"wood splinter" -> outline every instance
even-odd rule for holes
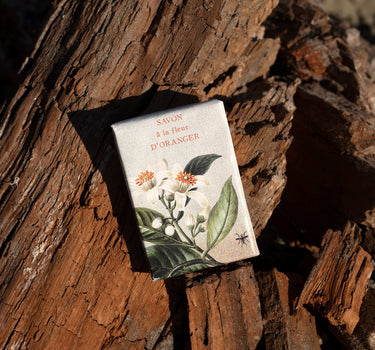
[[[373,266],[371,262],[371,256],[360,246],[361,236],[361,231],[356,224],[348,222],[342,232],[338,231],[328,230],[323,239],[321,255],[309,276],[305,284],[297,305],[297,309],[303,306],[318,312],[333,326],[337,326],[344,329],[348,334],[352,333],[359,320],[359,313],[363,298],[367,290],[367,284],[373,270]]]

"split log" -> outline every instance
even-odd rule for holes
[[[286,163],[286,152],[291,142],[289,134],[294,108],[292,97],[298,85],[298,81],[290,85],[271,79],[265,81],[248,84],[248,91],[245,95],[248,102],[235,102],[244,96],[236,96],[226,104],[234,104],[228,118],[243,184],[256,235],[258,236],[268,221],[274,209],[279,203],[282,191],[286,183],[285,171]],[[191,343],[193,349],[211,349],[238,348],[255,349],[262,335],[262,327],[259,306],[257,289],[251,265],[235,271],[219,274],[214,277],[200,278],[192,283],[193,287],[187,288],[190,321]]]
[[[291,282],[281,273],[260,274],[258,289],[250,262],[189,278],[186,290],[184,280],[152,282],[147,269],[109,126],[120,119],[216,97],[224,99],[249,207],[257,236],[262,231],[279,202],[286,182],[285,170],[288,159],[289,187],[282,204],[283,222],[291,221],[298,232],[316,233],[315,240],[320,239],[322,228],[335,227],[348,217],[354,218],[370,229],[374,204],[372,180],[374,172],[373,93],[374,72],[370,63],[374,56],[368,46],[358,45],[355,32],[333,24],[323,11],[303,0],[283,1],[268,21],[263,23],[277,4],[277,0],[160,1],[114,2],[89,0],[59,2],[20,74],[24,79],[14,97],[1,111],[0,137],[0,347],[54,349],[58,343],[61,349],[136,349],[244,347],[281,346],[297,349],[303,339],[308,339],[312,349],[318,348],[313,316],[302,305],[317,302],[305,288],[296,315],[288,308],[295,298],[289,296]],[[272,322],[265,324],[263,334],[258,299],[259,289],[264,319],[270,322],[275,311],[281,332],[271,337]],[[325,166],[329,168],[339,165],[337,172],[319,172],[322,181],[309,182],[309,176]],[[349,183],[350,176],[359,178],[364,199]],[[354,258],[363,253],[355,237],[356,252],[345,264],[356,267]],[[293,128],[296,141],[285,158],[292,139],[290,132],[293,114],[298,115]],[[342,315],[333,320],[352,329],[353,325]],[[269,289],[277,302],[267,305]],[[227,327],[224,333],[214,333],[222,324]],[[326,192],[319,187],[327,180],[329,185]],[[367,255],[363,269],[369,271]],[[350,304],[353,316],[359,311]],[[340,174],[340,182],[331,181]],[[314,285],[314,276],[306,286]],[[344,183],[346,192],[341,195]]]
[[[283,201],[274,218],[281,230],[288,233],[290,240],[297,240],[317,245],[328,228],[340,229],[349,218],[360,223],[365,219],[365,212],[373,210],[375,206],[375,195],[373,181],[375,174],[375,127],[373,98],[375,89],[374,60],[374,49],[360,37],[358,31],[334,23],[324,11],[307,0],[283,1],[267,22],[267,36],[281,39],[280,53],[274,68],[275,72],[288,72],[293,80],[297,75],[302,81],[295,96],[296,109],[292,132],[294,141],[288,153],[288,183]]]
[[[184,312],[180,307],[183,297],[168,290],[164,281],[153,283],[145,269],[136,229],[109,126],[120,119],[162,108],[208,99],[215,95],[226,97],[245,89],[251,79],[264,76],[272,65],[279,47],[278,40],[261,38],[261,24],[276,5],[276,1],[231,1],[119,2],[95,1],[59,1],[21,73],[25,78],[14,97],[2,111],[0,166],[1,181],[0,258],[0,313],[1,317],[0,348],[53,348],[58,344],[61,349],[132,348],[152,349],[162,344],[176,312]],[[260,218],[258,227],[264,227],[268,218]],[[286,128],[290,125],[290,115],[284,115]],[[259,62],[252,71],[244,65]],[[282,174],[283,165],[275,172]]]
[[[310,154],[308,162],[303,160],[299,155],[297,160],[292,154],[291,157],[302,167],[306,165],[304,173],[292,166],[291,175],[294,180],[296,176],[302,176],[291,190],[291,195],[295,198],[296,191],[301,190],[301,180],[310,181],[312,188],[320,188],[320,190],[314,193],[307,187],[304,195],[310,199],[309,210],[310,219],[306,219],[306,214],[301,214],[309,227],[322,229],[330,223],[336,228],[349,218],[360,222],[364,220],[365,212],[374,208],[375,204],[375,190],[372,184],[375,176],[375,119],[373,114],[368,113],[343,97],[328,91],[318,85],[306,84],[298,90],[296,97],[296,103],[299,110],[298,119],[295,124],[296,137],[294,146],[304,148],[306,145],[310,149],[303,149]],[[312,221],[320,222],[315,227]]]
[[[375,308],[375,293],[374,289],[369,288],[363,300],[360,312],[360,317],[359,321],[352,334],[349,334],[340,327],[332,327],[332,331],[336,336],[344,347],[345,349],[356,350],[371,350],[375,349],[375,336],[374,338],[375,320],[374,316]]]
[[[329,230],[324,237],[322,244],[322,250],[321,255],[308,278],[298,301],[298,307],[306,306],[322,314],[332,326],[340,327],[350,335],[359,321],[359,313],[363,298],[367,290],[367,285],[374,267],[371,262],[371,256],[360,246],[361,236],[361,232],[357,225],[348,223],[343,231],[335,231]]]
[[[251,265],[242,265],[238,269],[231,271],[227,271],[204,278],[204,283],[199,277],[195,279],[191,278],[187,284],[187,296],[189,304],[189,315],[191,339],[191,349],[226,349],[230,348],[245,349],[256,349],[262,335],[263,326],[262,322],[258,292],[253,269]]]
[[[260,272],[255,275],[259,285],[262,314],[264,326],[263,334],[264,346],[266,350],[277,349],[284,349],[297,350],[310,349],[308,350],[320,349],[320,339],[316,331],[315,318],[303,307],[296,311],[294,310],[293,305],[295,301],[293,297],[294,291],[289,289],[296,289],[295,281],[290,281],[286,275],[275,269],[267,272]]]

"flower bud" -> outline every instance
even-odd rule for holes
[[[198,232],[205,232],[207,229],[207,225],[203,224],[199,226]]]
[[[152,223],[152,227],[156,229],[158,229],[163,225],[163,221],[161,217],[156,217],[153,221]]]
[[[166,235],[171,236],[174,234],[175,230],[173,226],[171,225],[167,225],[165,229],[165,231]]]
[[[185,223],[189,230],[192,230],[194,228],[195,224],[195,219],[193,215],[189,213],[185,214]]]
[[[197,217],[197,221],[200,223],[202,223],[206,221],[209,215],[210,211],[210,206],[206,206],[206,207],[202,209],[199,213]]]
[[[200,223],[202,223],[206,221],[205,217],[201,215],[198,214],[197,218],[197,222]]]
[[[168,194],[170,195],[165,196],[165,199],[169,202],[173,201],[174,199],[174,195],[172,194]]]

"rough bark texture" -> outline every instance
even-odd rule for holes
[[[375,174],[375,135],[374,106],[374,49],[359,37],[359,31],[334,24],[324,12],[307,1],[284,2],[272,16],[268,25],[270,37],[279,37],[279,26],[294,29],[282,31],[280,36],[282,44],[275,70],[289,71],[291,75],[300,77],[302,81],[295,96],[296,111],[292,131],[294,141],[288,153],[288,174],[289,184],[286,189],[284,200],[279,210],[281,226],[285,224],[285,217],[289,218],[289,225],[282,227],[297,239],[302,240],[318,245],[324,232],[329,228],[341,229],[348,218],[360,222],[364,220],[366,212],[372,210],[375,205],[375,195],[373,181]]]
[[[228,117],[229,124],[232,132],[233,141],[250,212],[253,219],[254,230],[258,237],[279,201],[286,182],[285,173],[286,160],[285,154],[291,142],[289,135],[294,108],[292,98],[298,82],[290,85],[270,79],[262,82],[249,84],[245,102],[235,102],[245,97],[237,96],[230,102],[234,105]],[[248,277],[253,275],[251,266],[235,272],[219,274],[212,282],[212,277],[195,280],[192,288],[187,287],[192,348],[197,349],[207,348],[212,349],[217,349],[229,347],[255,349],[262,335],[262,324],[259,312],[257,288],[253,278],[245,282]]]
[[[261,305],[264,327],[264,345],[265,349],[283,349],[308,350],[320,349],[319,339],[315,325],[315,319],[308,311],[303,308],[296,311],[290,307],[295,301],[292,295],[295,294],[290,290],[296,283],[291,283],[286,275],[275,269],[271,271],[257,273],[256,277],[259,285]]]
[[[231,2],[227,1],[204,2],[198,1],[115,3],[104,1],[62,1],[57,6],[22,71],[26,78],[13,98],[3,111],[1,129],[1,262],[1,332],[0,343],[2,348],[23,347],[54,348],[57,343],[62,348],[108,348],[112,345],[135,348],[153,348],[169,323],[178,300],[171,300],[164,282],[152,282],[148,273],[141,273],[145,266],[139,243],[134,237],[137,233],[109,128],[112,122],[144,112],[207,99],[210,91],[227,96],[257,77],[266,74],[276,55],[278,44],[269,49],[274,40],[258,37],[261,24],[276,5],[276,1]],[[254,72],[244,69],[243,64],[268,56]]]
[[[373,338],[371,327],[366,327],[366,312],[360,308],[371,270],[370,253],[374,258],[375,206],[374,178],[375,174],[375,49],[361,39],[356,30],[334,22],[319,8],[304,0],[231,1],[227,0],[157,1],[62,1],[58,2],[18,77],[22,81],[12,99],[1,108],[0,132],[0,347],[6,349],[169,349],[219,349],[317,349],[322,340],[326,348],[334,336],[349,347],[356,342],[362,346]],[[132,116],[212,98],[222,99],[225,103],[242,179],[256,234],[260,237],[263,256],[248,262],[172,280],[151,282],[110,129],[112,123]],[[328,228],[339,229],[348,219],[356,220],[362,231],[351,226],[342,232],[329,231],[325,237],[320,258],[316,263],[317,245]],[[330,334],[319,339],[312,311],[321,313],[333,328],[317,324],[319,334]],[[306,271],[313,269],[301,293]],[[372,304],[365,297],[363,306]],[[359,318],[357,329],[351,334]]]
[[[244,265],[233,271],[227,271],[205,278],[203,284],[201,280],[192,278],[187,284],[187,296],[189,304],[189,317],[190,323],[191,345],[191,349],[225,349],[229,348],[244,349],[255,349],[262,336],[263,325],[261,316],[258,292],[253,269],[251,265]]]
[[[322,244],[322,250],[321,255],[305,284],[304,288],[298,301],[298,307],[305,305],[319,312],[334,326],[340,326],[344,328],[347,333],[351,334],[359,321],[359,313],[363,298],[366,293],[369,279],[373,270],[373,266],[371,262],[371,256],[364,249],[360,247],[361,233],[360,229],[354,224],[348,223],[343,231],[336,232],[329,230],[324,237]]]
[[[292,140],[289,134],[291,128],[294,109],[293,97],[299,82],[298,80],[290,84],[270,79],[265,81],[250,84],[248,87],[251,92],[246,95],[249,101],[236,103],[229,114],[228,119],[232,132],[232,137],[240,170],[249,209],[252,217],[255,233],[257,237],[268,221],[274,209],[279,203],[282,191],[286,183],[286,153]]]

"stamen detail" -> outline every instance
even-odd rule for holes
[[[141,172],[138,176],[138,177],[135,181],[138,186],[140,186],[144,184],[146,182],[152,179],[153,179],[154,175],[155,174],[151,171],[146,170],[145,172]]]
[[[197,180],[196,176],[191,174],[192,173],[188,173],[180,171],[177,175],[176,178],[176,180],[181,181],[181,182],[192,186],[196,184]]]

